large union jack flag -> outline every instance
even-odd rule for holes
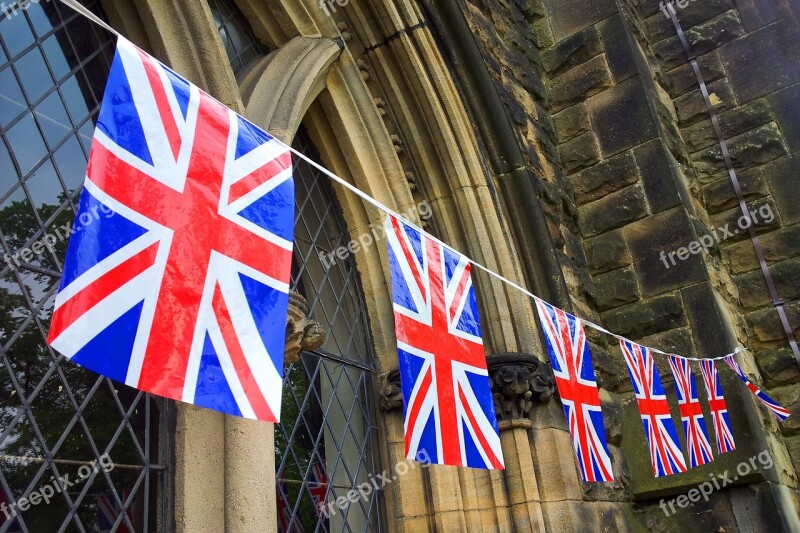
[[[649,348],[627,341],[621,340],[620,345],[625,358],[633,386],[649,447],[653,471],[656,478],[686,471],[686,463],[680,447],[676,428],[672,418],[658,370]]]
[[[745,384],[750,391],[759,399],[762,404],[766,407],[781,421],[791,416],[791,412],[786,409],[752,383],[740,367],[736,361],[734,355],[727,355],[724,359]]]
[[[425,462],[461,466],[500,469],[504,467],[499,435],[488,376],[475,295],[471,280],[471,266],[467,259],[444,248],[394,217],[388,216],[386,228],[392,280],[392,290],[404,409],[405,454],[407,458],[414,459],[426,455]]]
[[[695,377],[692,371],[690,360],[670,355],[669,361],[675,380],[675,385],[678,401],[690,462],[692,468],[714,461],[701,406],[699,399]]]
[[[70,240],[48,339],[52,346],[76,363],[143,391],[245,417],[274,422],[279,418],[282,383],[284,342],[291,260],[294,186],[291,174],[291,157],[286,147],[120,37],[93,140],[84,188],[79,202],[78,219],[94,213],[96,221],[81,226]],[[112,216],[96,217],[99,210]]]
[[[607,445],[600,399],[589,348],[582,323],[574,317],[561,310],[537,299],[537,308],[557,386],[567,419],[574,450],[583,480],[589,482],[604,482],[613,481],[613,474],[610,456]]]
[[[731,422],[723,392],[719,375],[714,360],[701,360],[700,365],[707,394],[715,432],[716,438],[717,449],[720,454],[732,451],[736,448],[731,426]]]

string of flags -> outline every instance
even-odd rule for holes
[[[736,448],[715,361],[724,360],[758,399],[781,421],[791,414],[750,382],[735,360],[735,354],[702,359],[679,356],[643,346],[556,307],[435,238],[372,197],[244,119],[132,44],[73,0],[61,1],[119,36],[92,144],[78,215],[102,207],[115,215],[78,228],[70,241],[47,342],[73,362],[141,390],[234,415],[271,422],[279,421],[283,371],[283,355],[293,243],[294,197],[292,153],[384,213],[403,402],[405,453],[411,460],[424,455],[428,463],[502,470],[504,464],[488,375],[472,274],[474,267],[525,293],[535,303],[581,476],[586,482],[609,482],[614,478],[585,325],[618,338],[629,372],[648,443],[654,476],[666,476],[688,470],[653,354],[667,355],[673,372],[691,469],[714,460],[691,363],[699,360],[720,455]]]

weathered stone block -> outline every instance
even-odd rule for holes
[[[555,40],[558,42],[581,30],[606,18],[618,10],[613,0],[544,0],[550,16],[550,21]]]
[[[800,83],[792,86],[771,95],[768,98],[772,106],[775,119],[779,125],[784,138],[791,152],[800,151]]]
[[[776,124],[773,122],[729,139],[727,144],[731,159],[737,170],[761,165],[773,160],[787,153],[780,131]],[[695,155],[696,160],[716,165],[723,168],[724,162],[720,145],[715,145]]]
[[[725,241],[726,245],[745,238],[749,235],[748,224],[740,208],[737,206],[730,210],[713,215],[711,219],[714,227],[718,228],[717,233],[720,239]],[[766,233],[780,227],[780,220],[777,215],[778,210],[772,198],[768,197],[746,203],[747,205],[751,220],[758,234]],[[722,229],[727,227],[727,233]]]
[[[770,107],[765,99],[759,99],[727,111],[718,115],[720,125],[726,140],[773,121],[773,117]],[[687,146],[691,153],[710,146],[714,145],[718,142],[709,118],[684,130],[684,134]]]
[[[708,111],[702,94],[698,85],[693,90],[682,96],[674,100],[675,108],[680,122],[683,127],[690,125],[704,119],[708,118]],[[711,102],[715,107],[715,111],[719,113],[736,105],[733,91],[725,78],[708,84],[708,88],[711,96]]]
[[[621,16],[617,14],[601,22],[598,26],[602,39],[608,63],[615,82],[619,83],[638,73],[635,57],[635,51]]]
[[[640,77],[636,76],[604,91],[589,99],[587,103],[593,126],[597,134],[603,155],[607,157],[652,139],[658,134],[654,113],[648,103],[648,97]]]
[[[715,213],[738,206],[738,200],[730,178],[726,177],[713,182],[703,187],[702,192],[704,203],[709,213]],[[762,169],[751,169],[737,173],[742,192],[746,201],[751,201],[765,196],[769,194],[764,175]]]
[[[612,391],[616,391],[621,383],[629,383],[625,374],[625,369],[621,360],[610,355],[605,349],[594,343],[590,342],[590,351],[599,387]],[[587,333],[592,330],[587,328]]]
[[[590,130],[591,126],[587,109],[585,104],[579,104],[566,109],[553,116],[554,125],[556,130],[559,142],[562,143]]]
[[[737,98],[741,102],[746,102],[788,86],[800,80],[800,61],[796,60],[800,43],[800,27],[795,22],[785,21],[763,28],[731,42],[722,47],[721,54],[729,79]]]
[[[593,166],[571,176],[570,181],[573,187],[576,202],[580,205],[599,199],[614,191],[621,189],[636,182],[640,177],[636,162],[631,152],[625,152]]]
[[[635,274],[632,268],[627,267],[598,275],[593,278],[595,289],[595,299],[598,310],[606,310],[639,300],[639,292]]]
[[[796,224],[791,226],[760,236],[760,242],[765,258],[770,264],[800,255],[800,225]],[[751,241],[747,240],[722,249],[732,272],[737,274],[759,268],[759,264]]]
[[[762,272],[758,269],[733,278],[739,290],[741,305],[751,309],[768,305],[772,303]],[[770,265],[770,271],[778,293],[784,301],[800,297],[800,271],[800,258],[795,258]]]
[[[781,324],[777,311],[771,307],[745,314],[746,321],[750,326],[756,339],[761,342],[786,341],[786,334]],[[800,303],[795,302],[785,306],[787,317],[790,324],[798,324],[800,320]],[[800,328],[795,328],[794,334],[796,338],[800,336]]]
[[[672,69],[687,62],[686,54],[677,35],[665,39],[653,45],[652,48],[655,55],[660,61],[665,69]]]
[[[599,151],[596,140],[592,132],[587,132],[559,146],[559,151],[565,170],[569,173],[575,172],[579,170],[593,165],[598,162],[600,158]]]
[[[685,63],[679,65],[668,73],[671,84],[669,91],[672,96],[676,97],[690,91],[698,88],[698,82],[695,74],[690,64]],[[708,84],[721,78],[726,75],[721,59],[718,52],[715,51],[699,57],[698,61],[704,80]]]
[[[757,353],[754,358],[767,387],[773,387],[798,381],[800,378],[800,369],[792,352],[788,347],[784,348],[775,348]]]
[[[644,194],[639,185],[632,185],[620,191],[610,194],[604,198],[578,208],[579,225],[584,237],[592,236],[624,225],[628,223],[646,216],[648,211]]]
[[[781,218],[786,225],[793,224],[800,222],[800,155],[779,159],[765,168],[765,173]]]
[[[678,163],[668,150],[661,139],[656,139],[635,148],[634,152],[637,163],[641,173],[641,178],[651,213],[656,213],[681,204],[681,190],[683,186]]]
[[[591,26],[577,33],[542,52],[541,56],[545,71],[554,76],[563,71],[585,62],[602,52],[602,47],[599,34],[595,28]]]
[[[669,353],[674,353],[689,356],[697,354],[697,350],[693,340],[693,332],[688,328],[678,328],[637,339],[642,344],[651,347],[656,348]]]
[[[736,10],[731,10],[706,22],[686,31],[686,36],[692,46],[692,48],[697,55],[702,55],[718,48],[724,44],[737,38],[744,35],[745,31],[742,25]],[[690,5],[708,4],[706,2],[695,2]]]
[[[597,93],[610,86],[612,82],[610,73],[604,54],[593,58],[589,61],[562,74],[549,82],[548,87],[552,109],[552,112],[556,113],[576,103],[581,102],[586,98]]]
[[[686,321],[682,304],[679,295],[664,295],[658,297],[645,300],[606,312],[602,314],[605,327],[616,333],[631,338],[639,338],[685,325]]]
[[[703,280],[706,276],[701,249],[694,255],[687,249],[697,238],[690,220],[683,208],[675,208],[657,214],[627,226],[624,230],[625,236],[630,247],[642,294],[647,295],[659,294]]]
[[[749,33],[766,25],[779,20],[780,16],[779,2],[764,2],[760,0],[736,0],[736,6],[738,10],[743,24]]]
[[[584,241],[585,254],[587,259],[587,263],[590,269],[594,273],[599,273],[629,265],[632,261],[631,254],[624,237],[622,230],[614,230]]]
[[[679,17],[684,31],[721,14],[735,7],[732,0],[706,0],[690,2],[686,6],[679,10]],[[670,19],[663,14],[660,10],[656,15],[648,18],[645,23],[652,42],[656,42],[662,39],[675,35],[675,29]]]

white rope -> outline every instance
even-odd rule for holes
[[[502,282],[524,294],[534,300],[552,305],[515,282],[507,278],[478,262],[432,235],[384,204],[290,146],[282,141],[273,137],[275,141],[335,182],[359,197],[365,202],[410,226],[430,240],[455,254],[462,256],[475,267]],[[75,0],[59,0],[63,3],[77,12],[120,38],[126,38],[90,11]],[[581,322],[586,326],[625,342],[637,343],[614,333],[586,319],[567,313],[570,316]],[[714,360],[721,360],[731,355],[744,351],[740,348],[725,356],[710,358],[693,358],[670,353],[648,347],[651,352],[693,361]]]

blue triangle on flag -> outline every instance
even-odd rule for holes
[[[144,303],[142,300],[103,330],[72,356],[71,361],[97,373],[104,375],[121,383],[125,382],[138,326]]]
[[[198,406],[212,409],[241,417],[241,413],[220,364],[218,357],[208,334],[206,334],[196,387],[195,397],[193,403]]]

